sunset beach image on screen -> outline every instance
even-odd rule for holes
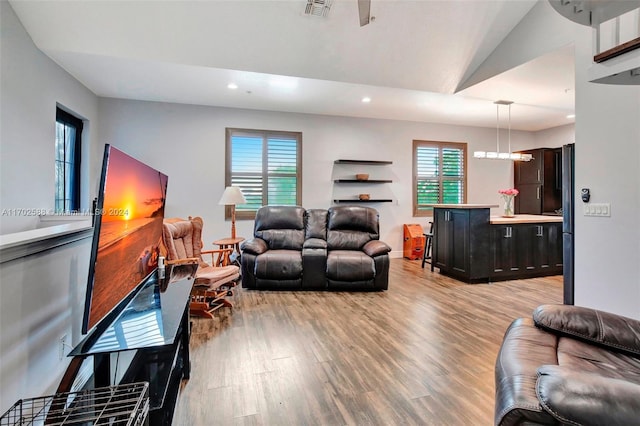
[[[114,308],[124,298],[150,273],[156,268],[160,249],[167,182],[167,176],[113,147],[108,147],[108,152],[101,206],[96,212],[96,222],[100,221],[92,289],[87,329],[91,328]]]

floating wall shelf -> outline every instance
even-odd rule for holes
[[[335,182],[333,183],[392,183],[392,180],[377,180],[369,179],[365,180],[351,179],[337,179],[333,181]]]
[[[390,202],[394,201],[391,199],[371,199],[367,200],[353,199],[333,199],[334,203],[375,203]]]
[[[378,166],[391,165],[393,161],[364,160],[342,159],[337,159],[333,163],[344,165],[355,165]],[[333,180],[335,184],[356,184],[360,185],[365,184],[385,184],[394,182],[390,179],[370,179],[362,180],[354,178],[341,178]],[[358,198],[340,198],[332,200],[335,203],[382,203],[392,202],[392,199],[384,198],[375,198],[362,200]]]
[[[357,160],[343,159],[339,159],[334,161],[335,164],[351,164],[372,165],[387,165],[392,164],[392,161],[387,161],[365,160]]]

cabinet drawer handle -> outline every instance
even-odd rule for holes
[[[537,227],[537,232],[536,236],[541,237],[543,236],[543,227],[539,225]]]
[[[539,201],[540,197],[540,187],[537,187],[537,198]]]
[[[540,169],[538,169],[537,172],[537,180],[539,183],[540,179]]]

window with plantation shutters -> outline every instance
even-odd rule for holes
[[[280,132],[260,130],[238,129],[226,128],[226,179],[225,186],[235,185],[241,189],[246,199],[246,204],[236,206],[236,218],[241,219],[253,219],[257,210],[262,206],[269,205],[301,205],[301,144],[302,134],[298,132]]]
[[[413,140],[414,177],[413,182],[414,216],[422,216],[431,215],[432,211],[431,204],[461,204],[466,202],[466,143],[427,141]]]

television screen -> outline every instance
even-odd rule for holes
[[[101,180],[95,209],[94,232],[82,329],[83,334],[93,328],[131,294],[157,266],[162,236],[162,226],[168,178],[167,176],[108,144],[105,147]]]

